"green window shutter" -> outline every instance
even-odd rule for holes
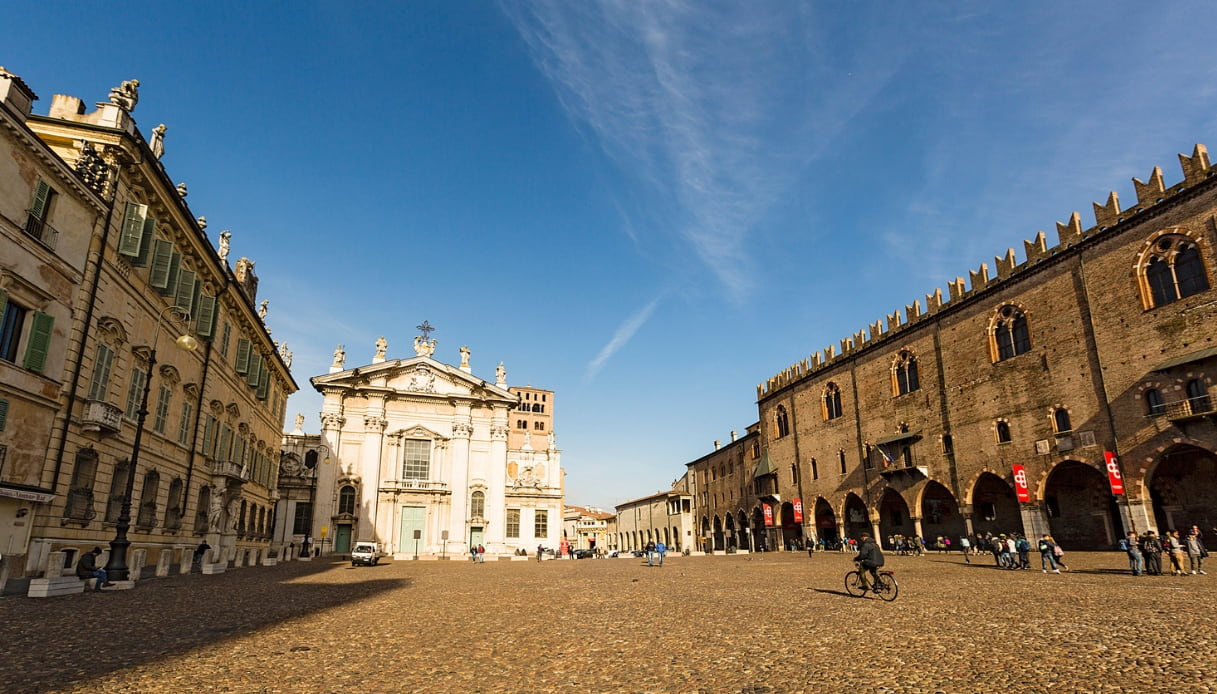
[[[269,369],[262,369],[259,377],[257,391],[256,395],[259,400],[265,401],[268,397],[269,385]]]
[[[194,271],[184,270],[180,270],[174,302],[177,307],[192,315],[193,304],[192,303],[195,289],[196,277]]]
[[[250,355],[250,343],[247,339],[239,338],[238,341],[236,354],[235,369],[238,373],[243,375],[247,373],[249,369]]]
[[[250,355],[250,359],[249,368],[246,374],[247,378],[247,384],[252,387],[256,386],[261,372],[262,362],[262,355],[254,353]]]
[[[132,266],[137,267],[145,267],[148,265],[149,257],[151,251],[154,232],[157,221],[151,217],[147,217],[144,222],[138,254],[131,261]]]
[[[34,195],[29,212],[31,216],[43,221],[47,204],[50,197],[51,188],[46,181],[39,179],[36,184]]]
[[[0,399],[0,431],[4,431],[8,408],[9,404],[8,401],[4,399]]]
[[[0,317],[3,317],[7,307],[7,293],[4,289],[0,289]]]
[[[213,416],[207,414],[205,422],[204,433],[201,442],[201,452],[205,455],[211,455],[211,444],[213,440],[215,420]]]
[[[174,247],[172,241],[157,239],[152,254],[149,276],[149,284],[159,290],[165,290],[168,286],[171,264],[174,253]]]
[[[143,238],[144,229],[147,213],[147,205],[128,202],[119,241],[119,252],[123,255],[134,257],[138,256],[140,252],[140,245]]]
[[[48,314],[36,312],[33,317],[30,335],[24,361],[24,368],[40,373],[44,371],[45,365],[53,330],[54,318]]]
[[[196,324],[196,332],[202,337],[210,339],[214,336],[215,325],[216,321],[216,298],[211,296],[203,295],[199,297]]]
[[[99,345],[94,365],[93,376],[89,392],[88,399],[102,401],[106,399],[114,353],[110,348],[104,345]]]

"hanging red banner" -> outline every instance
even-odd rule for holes
[[[1120,473],[1118,459],[1114,453],[1109,450],[1104,452],[1106,466],[1113,495],[1122,495],[1125,493],[1122,477]]]
[[[803,523],[803,506],[800,498],[795,498],[793,501],[793,509],[794,521],[797,523]]]
[[[1012,465],[1013,476],[1017,497],[1019,502],[1030,502],[1030,497],[1025,469],[1023,465]]]
[[[762,504],[763,508],[764,524],[766,526],[773,526],[773,510],[771,505],[767,504]]]

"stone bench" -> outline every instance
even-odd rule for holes
[[[82,579],[75,576],[59,576],[53,577],[31,579],[27,595],[31,598],[42,598],[83,593],[87,585],[91,590],[95,583],[95,579]]]

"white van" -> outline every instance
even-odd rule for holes
[[[354,547],[351,556],[352,566],[357,566],[361,564],[374,566],[378,564],[380,558],[387,555],[382,552],[378,543],[364,542],[357,542]]]

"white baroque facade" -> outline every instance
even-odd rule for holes
[[[314,524],[349,524],[353,540],[380,542],[396,559],[464,554],[470,546],[483,545],[490,555],[508,555],[542,546],[556,547],[561,537],[563,500],[560,459],[552,429],[534,445],[530,432],[515,449],[509,448],[509,421],[522,398],[506,384],[506,372],[500,363],[493,383],[473,375],[467,348],[462,348],[460,367],[434,360],[435,339],[416,337],[413,358],[388,359],[386,341],[380,338],[371,364],[347,369],[343,348],[337,349],[330,373],[310,380],[323,397],[321,442],[335,463],[322,466],[317,486]],[[349,488],[357,503],[339,513],[343,488]]]

